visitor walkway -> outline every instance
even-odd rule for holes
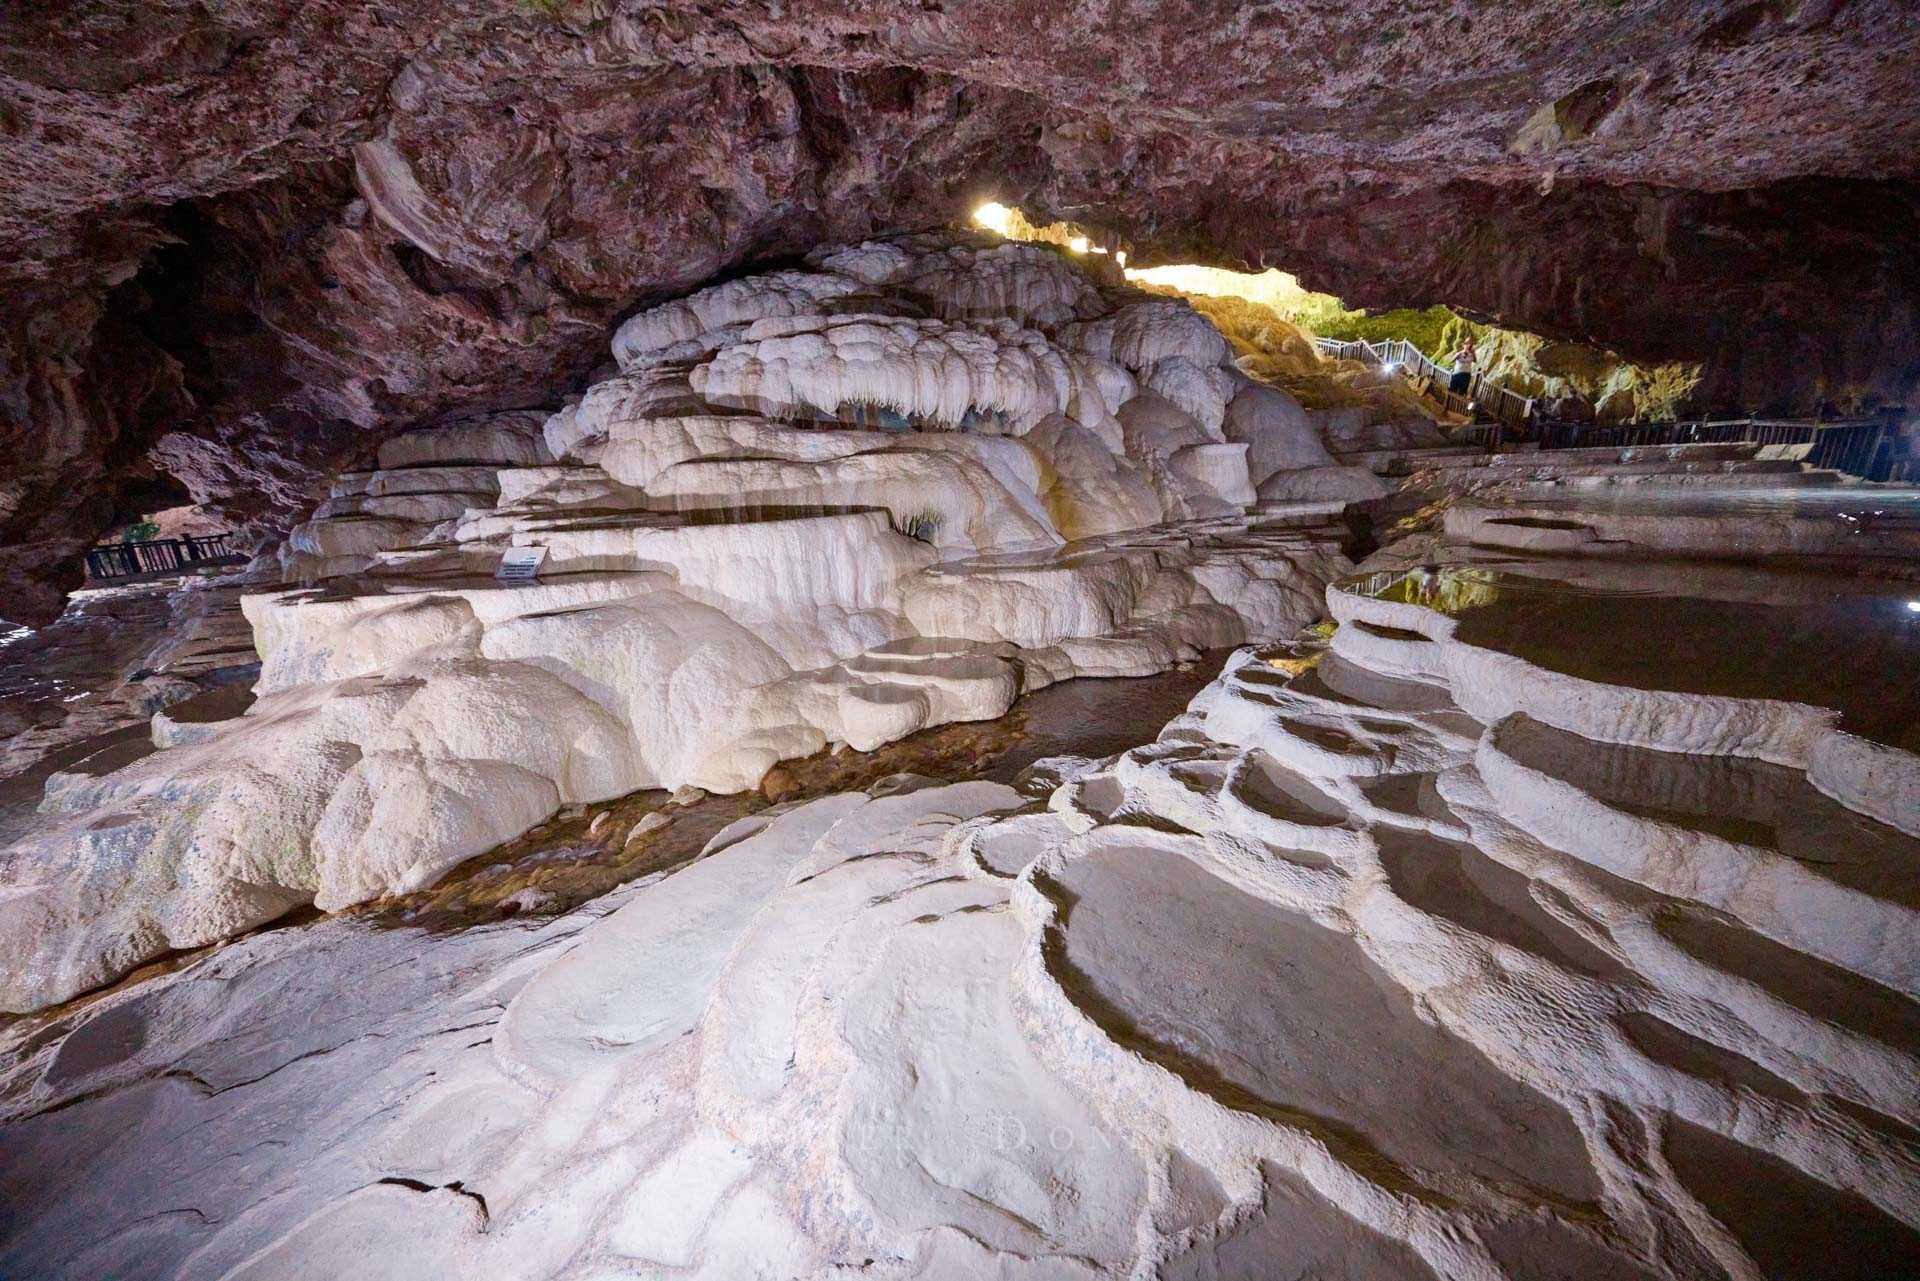
[[[177,573],[201,566],[237,563],[241,556],[232,548],[228,534],[98,544],[85,554],[87,578],[97,582],[117,582],[147,576]]]
[[[1331,359],[1357,360],[1390,373],[1401,373],[1409,379],[1425,379],[1429,384],[1425,393],[1449,412],[1473,419],[1484,413],[1503,423],[1517,426],[1533,419],[1536,401],[1487,380],[1483,374],[1474,373],[1465,394],[1448,389],[1455,370],[1430,358],[1409,340],[1400,339],[1377,343],[1364,340],[1349,341],[1317,337],[1313,340],[1320,354]]]
[[[1454,370],[1431,359],[1406,339],[1378,343],[1315,338],[1316,348],[1328,358],[1359,360],[1386,372],[1429,381],[1427,394],[1449,411],[1472,418],[1491,417],[1493,422],[1475,421],[1451,431],[1455,442],[1495,450],[1521,430],[1536,438],[1541,449],[1700,444],[1755,443],[1774,456],[1872,481],[1920,481],[1920,443],[1901,435],[1898,415],[1893,413],[1844,419],[1745,417],[1610,424],[1563,422],[1545,418],[1538,399],[1525,397],[1475,374],[1466,397],[1445,388]]]

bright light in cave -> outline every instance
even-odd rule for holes
[[[1011,237],[1013,210],[1006,206],[995,202],[986,202],[975,209],[971,219],[977,224],[1000,235]]]
[[[1110,254],[1130,281],[1172,288],[1187,293],[1238,297],[1270,306],[1285,313],[1296,310],[1310,295],[1291,274],[1272,269],[1254,275],[1193,264],[1169,265],[1143,269],[1127,269],[1127,254],[1093,242],[1088,235],[1061,235],[1070,229],[1064,224],[1055,224],[1045,233],[1038,233],[1017,210],[998,202],[984,202],[972,211],[971,222],[1006,238],[1040,238],[1054,241],[1077,254]]]
[[[1285,315],[1297,310],[1310,295],[1292,274],[1273,269],[1258,273],[1245,273],[1193,264],[1180,264],[1125,271],[1127,280],[1176,289],[1184,293],[1237,297],[1269,306]]]

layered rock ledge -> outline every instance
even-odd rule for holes
[[[1000,717],[1018,696],[1071,676],[1144,676],[1217,648],[1284,637],[1319,615],[1324,583],[1347,568],[1335,519],[1347,494],[1385,492],[1372,474],[1335,464],[1297,403],[1238,370],[1219,331],[1185,304],[1102,281],[1052,247],[911,236],[816,252],[803,267],[722,284],[630,319],[611,338],[617,369],[552,415],[497,414],[387,441],[372,469],[347,473],[280,549],[281,586],[258,584],[241,602],[262,661],[253,702],[218,719],[155,719],[152,755],[53,774],[37,824],[0,862],[1,1007],[29,1010],[99,985],[164,952],[211,944],[310,904],[329,911],[416,889],[572,804],[604,801],[642,788],[750,789],[779,761],[831,748],[867,751],[935,724]],[[501,577],[503,564],[521,551],[538,559],[537,578]]]
[[[1609,673],[1608,624],[1638,629],[1650,608],[1702,625],[1726,611],[1790,630],[1839,610],[1893,663],[1919,642],[1879,607],[1905,604],[1903,585],[1862,577],[1836,603],[1828,579],[1787,566],[1585,555],[1524,558],[1443,539],[1404,567],[1393,550],[1331,591],[1339,626],[1243,652],[1152,742],[1108,758],[1041,761],[1015,786],[910,777],[758,815],[721,832],[698,862],[562,917],[432,937],[344,918],[261,936],[13,1039],[0,1091],[7,1117],[0,1190],[33,1189],[31,1216],[0,1239],[0,1263],[19,1272],[253,1278],[330,1275],[1103,1277],[1622,1278],[1904,1277],[1920,1243],[1920,1019],[1913,799],[1876,818],[1859,776],[1822,767],[1823,744],[1854,734],[1911,768],[1909,691],[1821,708],[1817,670],[1758,700],[1690,681],[1685,663]],[[1551,655],[1533,645],[1539,618],[1556,625]]]

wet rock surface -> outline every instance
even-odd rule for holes
[[[363,1268],[370,1240],[404,1259],[407,1276],[772,1275],[1264,1277],[1316,1269],[1353,1277],[1903,1277],[1920,1239],[1920,980],[1914,973],[1916,807],[1897,780],[1916,758],[1890,743],[1857,757],[1836,710],[1703,688],[1613,685],[1576,658],[1606,643],[1610,601],[1791,602],[1797,589],[1782,565],[1512,552],[1424,535],[1417,550],[1391,548],[1328,591],[1338,626],[1236,653],[1150,743],[1092,758],[1130,683],[1069,682],[1022,700],[1041,759],[1023,764],[1022,726],[943,726],[881,748],[784,764],[783,800],[651,794],[559,818],[541,839],[638,849],[628,881],[579,904],[513,853],[419,898],[255,935],[164,973],[0,1030],[0,1195],[22,1208],[0,1230],[0,1267],[44,1276],[273,1277]],[[1551,665],[1519,633],[1472,622],[1550,584],[1586,611]],[[1133,713],[1185,696],[1202,673],[1148,678]]]
[[[51,773],[82,768],[98,771],[110,762],[124,764],[142,743],[151,748],[150,722],[157,714],[188,722],[211,714],[223,719],[239,714],[251,697],[245,689],[259,670],[250,630],[238,612],[238,586],[221,576],[91,589],[74,596],[58,622],[33,632],[20,629],[0,639],[0,843],[15,839],[39,804]]]
[[[865,753],[940,724],[997,720],[1022,696],[1075,677],[1137,677],[1195,663],[1204,651],[1286,636],[1317,614],[1323,583],[1348,568],[1336,502],[1259,503],[1247,464],[1251,441],[1225,438],[1226,409],[1245,395],[1288,402],[1232,365],[1222,334],[1185,302],[1140,292],[1057,249],[974,236],[910,236],[816,249],[800,266],[723,283],[631,318],[610,336],[617,369],[553,413],[493,413],[393,437],[368,469],[343,473],[238,601],[258,663],[249,703],[206,701],[154,720],[151,747],[130,741],[49,776],[37,811],[0,855],[0,937],[8,942],[0,1006],[23,1011],[78,995],[153,959],[248,931],[310,904],[327,911],[429,889],[451,871],[572,808],[647,790],[758,791],[772,803],[803,790],[790,762],[830,749]],[[1255,416],[1241,434],[1299,436],[1282,454],[1319,444],[1302,414]]]

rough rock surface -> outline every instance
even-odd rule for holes
[[[1111,228],[1147,259],[1283,265],[1356,305],[1444,303],[1652,359],[1706,359],[1717,398],[1731,406],[1911,395],[1920,235],[1915,209],[1920,34],[1902,0],[1625,0],[1625,4],[1271,5],[783,4],[440,0],[398,6],[331,0],[95,0],[79,5],[10,4],[0,16],[0,609],[10,619],[52,618],[83,544],[158,487],[278,530],[308,503],[323,477],[399,428],[454,414],[527,406],[594,363],[607,322],[740,265],[881,231],[951,223],[988,194]]]
[[[605,801],[642,788],[753,789],[779,761],[843,746],[864,752],[935,725],[999,718],[1019,695],[1074,676],[1145,676],[1222,647],[1283,637],[1319,614],[1324,582],[1347,568],[1334,518],[1345,494],[1257,506],[1248,451],[1294,463],[1327,459],[1297,406],[1233,367],[1220,333],[1185,304],[1095,283],[1060,250],[970,238],[915,236],[818,251],[804,268],[730,282],[628,320],[612,340],[620,368],[555,414],[497,413],[390,438],[372,470],[347,473],[280,549],[286,585],[266,585],[241,599],[261,662],[252,705],[190,731],[156,725],[157,752],[121,768],[79,769],[50,778],[37,824],[0,853],[0,1009],[33,1009],[108,981],[164,951],[210,944],[312,903],[327,911],[431,885],[452,867],[526,831],[565,804]],[[1279,412],[1238,416],[1242,440],[1225,438],[1226,403],[1245,396]],[[1145,386],[1212,390],[1198,417]],[[500,576],[508,557],[543,557],[531,582]],[[1348,471],[1322,462],[1270,475],[1314,480]]]
[[[1918,756],[1833,760],[1852,713],[1795,701],[1823,677],[1800,669],[1763,700],[1661,684],[1682,662],[1616,685],[1577,674],[1609,656],[1604,625],[1566,631],[1545,656],[1527,649],[1530,620],[1572,612],[1627,627],[1650,598],[1718,611],[1831,609],[1833,580],[1788,569],[1611,557],[1492,558],[1449,544],[1336,586],[1334,636],[1242,653],[1151,743],[1108,758],[1043,761],[1030,788],[911,778],[756,815],[719,834],[700,861],[545,924],[511,923],[439,937],[338,919],[246,940],[181,971],[14,1034],[0,1071],[0,1196],[20,1208],[0,1230],[0,1271],[54,1277],[827,1277],[1512,1279],[1905,1278],[1920,1245],[1919,801],[1874,820],[1857,807]],[[1889,665],[1913,658],[1899,617],[1872,613]],[[1904,601],[1898,585],[1860,580],[1851,602]]]

